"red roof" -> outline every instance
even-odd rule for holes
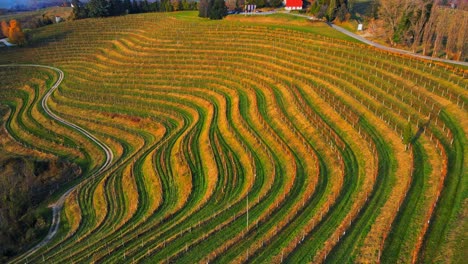
[[[303,1],[301,0],[286,0],[286,7],[302,7],[303,3]]]

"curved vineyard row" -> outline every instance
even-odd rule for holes
[[[66,77],[58,90],[31,89],[36,79],[50,81],[57,77],[46,69],[32,70],[35,79],[28,78],[23,69],[0,68],[1,77],[19,85],[0,91],[0,99],[11,109],[6,126],[9,134],[23,145],[45,153],[72,158],[83,167],[86,178],[66,198],[59,231],[48,244],[12,262],[71,262],[205,262],[299,263],[308,262],[428,262],[442,258],[444,250],[457,242],[450,238],[465,198],[467,113],[468,99],[466,72],[460,69],[379,51],[359,44],[276,25],[270,21],[262,23],[227,21],[213,23],[195,19],[185,19],[163,14],[144,14],[115,18],[77,21],[38,29],[35,33],[36,44],[28,48],[2,51],[1,63],[33,61],[58,67],[64,71]],[[47,118],[48,110],[81,127],[109,146],[115,161],[104,173],[89,177],[107,158],[90,139]],[[409,149],[402,142],[408,125],[413,129]]]

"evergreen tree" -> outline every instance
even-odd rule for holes
[[[159,12],[160,10],[160,2],[158,1],[156,1],[150,4],[150,12]]]
[[[212,19],[216,20],[223,19],[227,14],[227,8],[224,0],[214,0],[212,6],[210,10],[209,18]]]
[[[130,8],[130,13],[134,14],[136,13],[140,13],[139,6],[137,0],[133,0],[132,3],[131,10]]]
[[[147,0],[144,0],[140,2],[141,6],[141,12],[150,12],[150,8],[149,4]]]
[[[112,16],[116,16],[121,15],[125,13],[124,3],[120,0],[110,0],[109,3],[109,14]]]
[[[124,0],[123,5],[123,9],[124,7],[125,12],[130,13],[132,9],[132,5],[130,0]]]
[[[85,8],[82,3],[78,0],[72,0],[73,9],[72,14],[72,20],[85,18],[87,17],[87,13]]]
[[[106,0],[90,0],[87,5],[88,12],[88,16],[91,17],[104,17],[109,16],[110,6],[109,2]]]
[[[350,1],[346,0],[317,0],[312,3],[310,10],[312,14],[316,15],[319,18],[326,17],[328,21],[332,21],[337,17],[341,20],[346,20],[349,13],[350,5]]]

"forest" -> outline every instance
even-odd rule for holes
[[[416,0],[412,1],[400,0],[379,0],[377,12],[373,14],[371,18],[382,20],[382,27],[383,27],[386,41],[393,46],[398,45],[402,45],[411,49],[412,51],[435,57],[444,57],[448,59],[460,60],[462,61],[467,59],[468,44],[467,24],[468,26],[468,1],[428,0]]]
[[[7,154],[0,152],[0,262],[16,254],[24,246],[28,247],[32,244],[37,242],[37,239],[43,237],[47,231],[48,225],[46,220],[50,215],[49,211],[42,208],[37,208],[39,204],[56,191],[65,183],[79,174],[80,170],[77,166],[63,159],[49,160],[43,160],[30,157]]]

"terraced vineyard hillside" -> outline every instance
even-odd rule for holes
[[[68,158],[81,165],[84,173],[79,185],[66,198],[58,231],[51,241],[30,254],[14,258],[12,263],[90,263],[155,262],[204,263],[247,262],[251,263],[360,262],[410,263],[457,262],[466,257],[466,205],[468,108],[467,73],[461,69],[381,52],[358,43],[344,40],[327,28],[298,21],[286,26],[281,17],[235,18],[220,22],[201,20],[188,13],[176,13],[180,15],[148,14],[64,23],[37,29],[33,46],[0,51],[0,63],[34,63],[57,67],[65,73],[64,80],[45,103],[54,114],[85,129],[113,151],[112,164],[101,173],[95,174],[107,160],[102,148],[77,130],[52,119],[45,111],[41,100],[59,75],[51,69],[13,66],[0,68],[0,78],[11,85],[0,91],[0,102],[10,108],[6,127],[10,135],[24,146],[43,152]],[[411,141],[406,147],[404,137]]]

